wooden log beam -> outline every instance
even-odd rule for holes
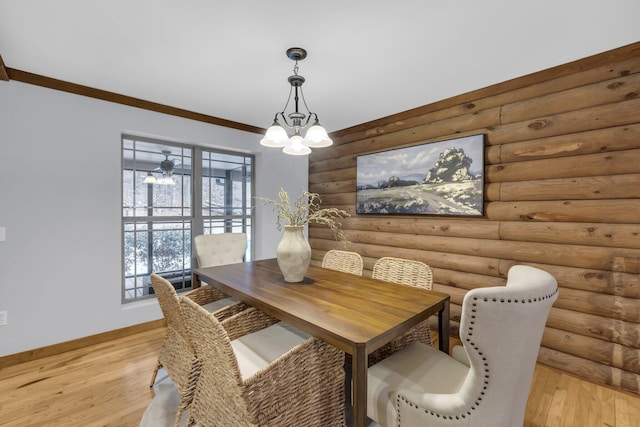
[[[640,349],[626,346],[591,337],[547,327],[545,330],[541,345],[545,347],[621,369],[632,372],[640,372]]]
[[[581,200],[547,201],[497,202],[490,202],[485,205],[485,216],[491,221],[524,221],[594,223],[633,224],[640,222],[640,217],[637,213],[640,209],[640,199],[603,199],[599,200]]]
[[[640,73],[621,76],[616,76],[612,79],[600,81],[592,84],[555,92],[545,95],[505,105],[502,108],[501,123],[505,124],[533,119],[539,117],[587,108],[610,103],[614,103],[638,97],[640,93]]]
[[[500,201],[545,200],[565,200],[569,194],[572,200],[587,199],[611,199],[640,198],[640,173],[632,174],[563,178],[508,182],[499,183],[498,196]],[[487,191],[487,200],[494,201],[496,196],[495,191]]]
[[[577,312],[557,307],[553,307],[550,312],[547,325],[558,330],[567,331],[586,336],[619,344],[633,348],[640,348],[640,326],[638,323],[625,321],[591,314]]]
[[[640,248],[640,227],[636,224],[593,223],[541,222],[501,221],[499,229],[499,239],[504,240],[526,242],[554,243],[599,246],[630,248]]]
[[[561,157],[579,155],[600,153],[638,148],[638,142],[640,138],[640,123],[566,134],[517,142],[496,146],[488,146],[486,152],[487,164],[509,163]]]
[[[640,375],[617,368],[555,350],[541,347],[538,357],[538,362],[573,374],[581,378],[588,379],[593,382],[627,390],[636,393],[640,393]]]
[[[491,145],[506,144],[521,141],[572,133],[637,123],[640,112],[640,97],[615,103],[539,117],[535,119],[495,126],[488,130],[487,144]]]
[[[485,168],[486,172],[486,182],[490,183],[503,182],[512,182],[533,181],[537,180],[594,176],[632,174],[640,172],[640,150],[634,149],[566,157],[558,157],[550,159],[533,160],[504,164],[489,165]]]
[[[559,297],[554,305],[559,308],[570,310],[581,313],[585,313],[629,322],[640,323],[640,300],[636,298],[629,298],[609,295],[566,288],[562,288],[559,293]]]

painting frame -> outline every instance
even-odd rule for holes
[[[356,158],[356,214],[449,216],[464,217],[484,217],[485,176],[484,178],[486,134],[483,133],[449,139],[430,142],[359,155]]]

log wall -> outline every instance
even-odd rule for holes
[[[347,249],[359,252],[365,259],[365,274],[370,275],[374,261],[383,256],[395,256],[424,261],[433,268],[435,289],[452,295],[452,330],[457,333],[461,301],[467,291],[476,287],[504,285],[508,269],[515,264],[525,264],[545,269],[558,279],[560,294],[550,314],[538,361],[598,383],[640,393],[640,42],[628,46],[334,133],[334,146],[312,152],[309,165],[309,190],[321,194],[324,206],[337,206],[353,214],[342,223],[350,241]],[[356,156],[368,153],[482,133],[486,134],[485,169],[485,215],[481,218],[464,219],[456,217],[355,215]],[[309,232],[314,264],[319,264],[326,251],[338,246],[328,229],[311,225]]]

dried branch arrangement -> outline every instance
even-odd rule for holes
[[[265,204],[272,205],[274,212],[277,212],[277,221],[278,229],[281,229],[284,221],[284,225],[299,226],[303,226],[311,222],[328,226],[333,232],[336,238],[346,244],[347,238],[342,229],[342,225],[338,220],[342,218],[350,217],[349,213],[343,210],[335,208],[321,208],[321,199],[318,193],[311,193],[305,190],[292,203],[287,192],[282,187],[279,192],[279,200],[275,200],[259,197]]]

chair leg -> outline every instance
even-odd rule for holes
[[[155,381],[159,370],[162,366],[161,362],[158,360],[151,379],[150,388],[155,384]]]

